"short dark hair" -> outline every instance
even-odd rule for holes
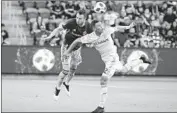
[[[97,20],[93,20],[91,23],[92,30],[95,26],[96,24],[96,23],[100,22]]]
[[[77,13],[81,15],[85,15],[84,16],[86,19],[87,15],[86,11],[82,9],[81,11],[80,9]]]
[[[1,23],[1,27],[5,27],[5,24],[3,23]]]

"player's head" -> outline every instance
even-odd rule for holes
[[[86,20],[87,15],[85,11],[86,10],[79,10],[76,15],[76,23],[80,26],[84,25],[84,24]]]
[[[104,25],[101,21],[95,20],[93,20],[92,23],[92,27],[95,32],[101,34],[102,33],[104,29]]]

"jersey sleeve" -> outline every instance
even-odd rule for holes
[[[76,24],[76,20],[75,19],[71,19],[69,20],[65,23],[62,25],[64,29],[74,29],[72,28],[76,26],[75,22]]]
[[[107,30],[107,34],[111,34],[110,35],[114,33],[116,31],[116,27],[109,27]]]
[[[94,34],[88,34],[80,38],[80,40],[83,44],[92,43],[95,39],[93,35]]]

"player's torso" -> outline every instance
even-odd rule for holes
[[[114,45],[114,44],[113,40],[110,34],[106,32],[104,32],[100,37],[96,37],[98,38],[94,41],[93,40],[93,44],[97,51],[99,51],[99,52],[102,57],[112,54],[116,54],[117,49],[116,48]]]
[[[65,36],[64,41],[65,39],[65,44],[69,45],[73,44],[71,43],[78,38],[79,38],[91,32],[91,28],[89,23],[87,21],[83,27],[82,25],[82,27],[77,25],[76,20],[77,19],[73,19],[73,22],[72,20],[69,28]]]
[[[74,37],[78,38],[87,34],[88,30],[87,25],[89,23],[87,23],[82,27],[79,26],[75,23],[73,27],[73,29],[72,27],[69,31]]]

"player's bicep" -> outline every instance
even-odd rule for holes
[[[111,35],[116,31],[116,27],[110,27],[107,31],[107,33]]]
[[[89,35],[86,35],[80,38],[81,43],[85,44],[90,43],[94,41],[94,38],[92,37],[88,34]]]
[[[78,45],[82,44],[81,38],[79,38],[75,40],[74,43],[76,43],[77,45],[80,44]]]
[[[71,29],[74,25],[74,21],[75,20],[71,19],[67,21],[61,26],[65,29]]]

